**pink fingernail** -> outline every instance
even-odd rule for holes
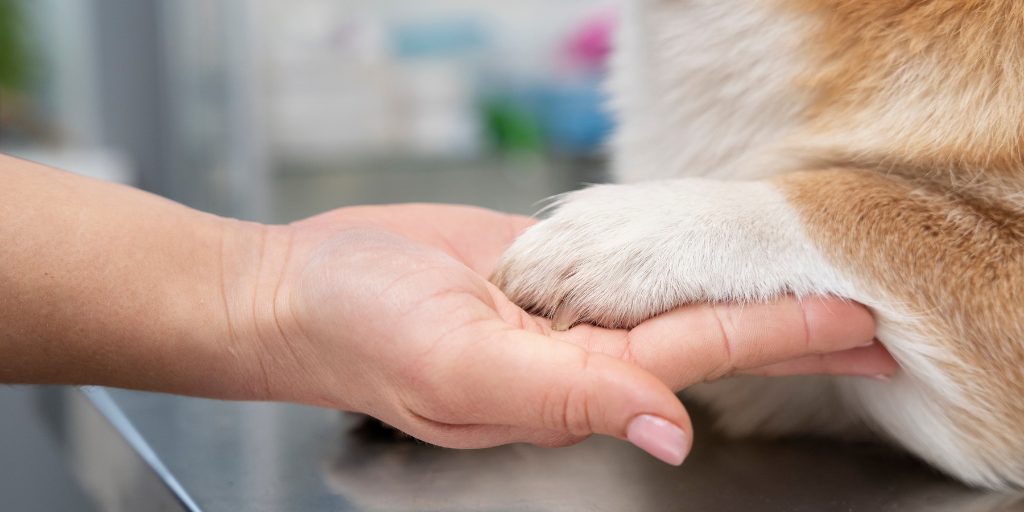
[[[869,377],[873,380],[880,382],[886,382],[890,381],[891,377],[887,375],[883,374],[880,374]]]
[[[687,444],[687,439],[683,430],[665,419],[651,415],[640,415],[631,422],[627,431],[627,438],[633,444],[666,463],[677,466],[681,465],[686,456]]]
[[[874,345],[876,341],[877,340],[873,339],[863,344],[857,346],[857,348],[862,348],[869,347]]]

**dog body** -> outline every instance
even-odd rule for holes
[[[620,124],[613,142],[616,185],[600,185],[564,196],[554,214],[522,236],[505,254],[493,279],[513,301],[566,327],[579,321],[626,328],[682,304],[711,301],[758,301],[783,294],[843,296],[867,305],[876,317],[878,337],[902,366],[890,382],[831,377],[745,378],[695,386],[687,392],[719,412],[720,426],[730,433],[860,435],[869,430],[888,437],[944,471],[972,484],[997,488],[1024,486],[1024,113],[1024,3],[1013,0],[634,0],[625,13],[610,83]]]

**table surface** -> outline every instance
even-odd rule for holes
[[[695,410],[696,445],[682,467],[666,466],[625,442],[598,435],[576,446],[555,451],[521,444],[476,451],[449,450],[411,441],[383,441],[351,432],[362,418],[324,409],[285,404],[225,402],[101,388],[42,388],[36,400],[83,485],[103,510],[270,511],[728,511],[930,511],[973,512],[1024,511],[1024,497],[973,491],[938,474],[912,458],[878,445],[802,440],[779,442],[726,440],[714,434],[705,416]]]

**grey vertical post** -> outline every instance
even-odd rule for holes
[[[129,155],[138,173],[138,183],[141,188],[163,195],[170,195],[167,176],[169,154],[166,105],[163,101],[165,76],[160,38],[160,23],[157,0],[94,0],[99,92],[103,115],[103,139],[106,144]]]

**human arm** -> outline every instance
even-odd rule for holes
[[[0,381],[104,385],[226,399],[281,400],[369,413],[429,442],[455,447],[479,447],[518,441],[561,446],[598,432],[624,438],[636,417],[654,415],[681,429],[688,447],[691,431],[686,413],[672,392],[692,383],[745,371],[778,373],[780,366],[765,366],[809,355],[782,369],[786,373],[882,374],[895,370],[890,358],[877,346],[821,357],[816,355],[854,347],[872,339],[873,324],[864,309],[840,302],[784,300],[774,305],[692,307],[671,312],[627,332],[580,326],[565,333],[552,333],[549,321],[524,314],[484,280],[504,248],[531,220],[468,207],[417,205],[341,209],[288,226],[263,226],[208,215],[133,189],[100,183],[2,156],[0,170],[9,186],[0,192]]]

